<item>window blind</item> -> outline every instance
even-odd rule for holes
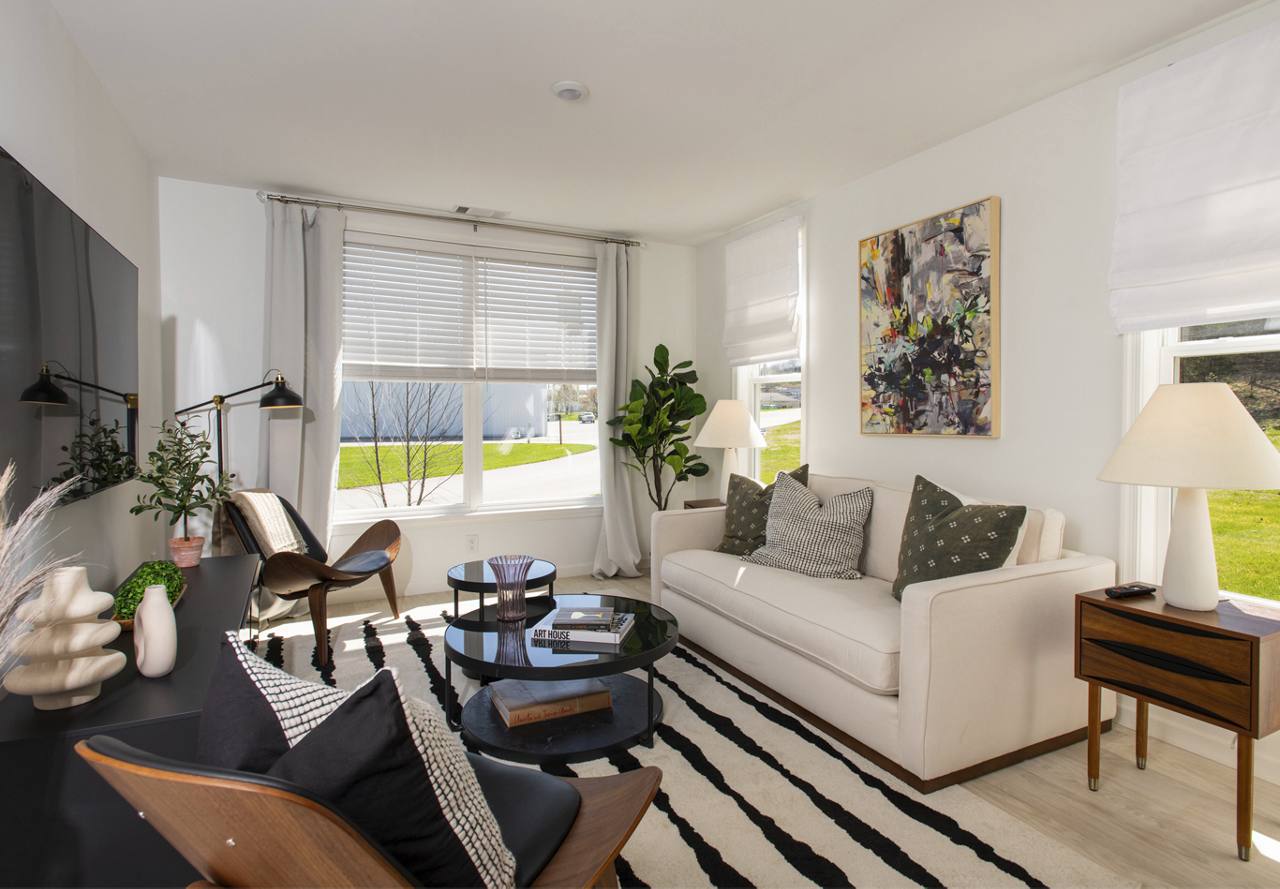
[[[1275,99],[1280,78],[1280,25],[1270,25],[1159,70],[1125,86],[1120,92],[1117,125],[1117,208],[1110,275],[1111,309],[1117,329],[1124,332],[1280,315],[1280,103]]]
[[[738,366],[798,357],[800,345],[799,312],[799,249],[800,219],[792,216],[729,243],[725,249],[726,299],[723,343],[730,365]]]
[[[596,373],[596,272],[592,263],[518,258],[509,251],[484,252],[459,247],[459,252],[351,242],[344,245],[343,304],[344,375],[356,379],[465,381],[486,380],[593,383]]]

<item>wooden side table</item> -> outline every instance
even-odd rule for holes
[[[1089,727],[1087,772],[1090,790],[1099,789],[1100,693],[1103,687],[1133,697],[1137,704],[1135,764],[1144,770],[1147,759],[1148,710],[1150,703],[1237,733],[1237,849],[1240,859],[1249,861],[1252,839],[1253,742],[1280,729],[1280,604],[1252,599],[1223,599],[1215,611],[1199,612],[1168,606],[1160,595],[1110,600],[1102,590],[1077,594],[1075,676],[1089,684],[1088,705]]]

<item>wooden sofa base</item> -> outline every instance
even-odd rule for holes
[[[1086,726],[935,778],[922,779],[902,766],[799,705],[689,639],[682,637],[680,643],[780,706],[891,774],[923,795],[991,773],[1031,758],[1086,740],[1089,731]],[[1110,732],[1112,725],[1112,719],[1102,722],[1102,732]]]

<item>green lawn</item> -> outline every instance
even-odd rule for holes
[[[503,468],[547,461],[594,450],[595,445],[513,442],[484,443],[484,470]],[[339,488],[344,489],[378,484],[373,464],[375,445],[340,447]],[[426,477],[446,477],[461,471],[462,457],[462,444],[438,444],[432,446],[429,454]],[[383,445],[380,453],[384,483],[405,482],[407,475],[403,446]]]
[[[1220,585],[1225,590],[1280,600],[1280,491],[1209,491],[1208,495]],[[1270,440],[1280,448],[1280,424],[1266,429]]]
[[[800,464],[800,439],[801,421],[778,425],[764,430],[767,445],[760,453],[760,479],[766,484],[772,483],[779,471],[788,471],[796,469]]]

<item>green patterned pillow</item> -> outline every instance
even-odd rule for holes
[[[1017,546],[1027,514],[1026,506],[965,504],[960,496],[943,489],[921,476],[916,476],[900,547],[898,573],[892,587],[894,597],[900,601],[904,589],[911,584],[1003,567]]]
[[[755,480],[736,474],[730,475],[725,517],[725,532],[722,542],[716,547],[716,551],[741,556],[749,555],[764,545],[768,514],[776,482],[765,487]],[[805,464],[787,474],[803,485],[807,485],[809,466]]]

